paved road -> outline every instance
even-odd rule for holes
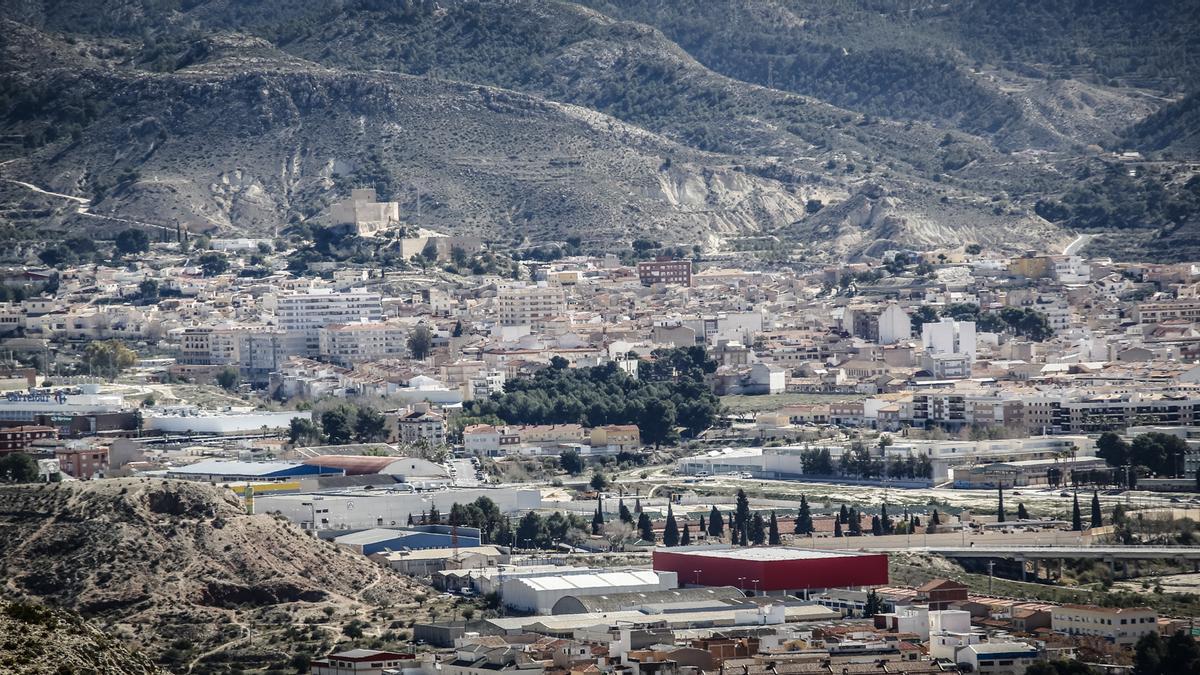
[[[1076,254],[1090,242],[1094,235],[1081,234],[1076,237],[1063,251],[1062,255],[1068,256]]]
[[[475,467],[469,459],[451,459],[450,464],[455,468],[456,472],[454,484],[460,487],[476,487],[480,485],[480,481],[475,478]]]

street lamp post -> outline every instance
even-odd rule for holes
[[[738,577],[739,585],[739,589],[745,591],[745,583],[746,577],[742,576],[744,577]]]
[[[699,586],[700,584],[700,576],[699,576],[702,570],[696,569],[698,570],[692,570],[695,575],[695,585]]]

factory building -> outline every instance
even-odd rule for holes
[[[884,585],[888,583],[887,555],[841,551],[823,551],[786,547],[733,548],[726,546],[696,546],[654,550],[653,569],[662,572],[675,572],[684,585],[713,586],[732,586],[753,594],[779,595],[819,589]]]
[[[406,527],[411,515],[415,522],[435,508],[443,514],[448,514],[455,503],[466,505],[481,497],[489,497],[503,513],[512,514],[540,508],[542,504],[541,491],[535,488],[490,488],[433,490],[421,492],[412,491],[411,486],[403,486],[409,490],[389,489],[349,489],[331,490],[306,494],[273,494],[257,498],[255,508],[258,513],[278,513],[305,529],[357,530],[381,527],[389,528]],[[301,465],[311,469],[321,468]]]
[[[341,476],[345,474],[345,470],[315,466],[291,462],[258,462],[214,460],[201,461],[193,464],[169,469],[165,475],[169,478],[214,482],[269,481],[284,481],[298,478],[322,476]]]
[[[666,606],[693,609],[712,606],[721,607],[739,606],[747,602],[744,592],[732,587],[716,587],[712,588],[681,588],[658,591],[593,595],[572,595],[564,596],[555,603],[551,611],[551,615],[613,612],[631,609],[662,608]]]
[[[467,547],[478,547],[481,542],[481,534],[478,528],[462,527],[452,528],[447,525],[425,525],[399,529],[373,528],[339,536],[333,539],[334,543],[364,555],[370,555],[387,551],[398,551],[424,549],[444,549],[456,546]]]
[[[568,596],[608,595],[622,593],[659,591],[676,588],[678,576],[672,571],[628,570],[565,575],[543,576],[505,580],[501,585],[502,602],[508,607],[518,611],[549,615],[557,602]]]

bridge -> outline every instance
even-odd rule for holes
[[[1102,546],[1068,545],[1019,546],[1005,545],[974,545],[970,546],[916,546],[910,547],[888,546],[867,546],[862,549],[884,552],[922,552],[955,559],[994,560],[1008,561],[1020,566],[1021,581],[1027,580],[1028,565],[1032,564],[1033,573],[1036,578],[1043,563],[1049,575],[1051,561],[1058,561],[1058,574],[1061,579],[1063,561],[1069,559],[1085,559],[1106,561],[1115,578],[1117,561],[1121,562],[1122,574],[1128,576],[1129,561],[1166,560],[1190,561],[1195,571],[1200,573],[1200,546]]]

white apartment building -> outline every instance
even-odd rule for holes
[[[528,325],[534,330],[540,330],[545,321],[562,315],[566,309],[565,293],[562,287],[540,282],[536,284],[516,283],[500,286],[498,293],[499,321],[501,326],[515,326]]]
[[[911,321],[909,315],[893,300],[879,315],[878,324],[878,342],[885,345],[893,344],[911,337]]]
[[[1053,631],[1073,636],[1093,636],[1102,638],[1111,643],[1124,646],[1132,646],[1144,635],[1157,632],[1157,614],[1154,609],[1147,607],[1125,608],[1114,608],[1085,605],[1064,605],[1051,610],[1051,627]]]
[[[352,323],[331,325],[320,329],[318,335],[320,357],[342,366],[350,367],[354,364],[386,358],[402,358],[407,355],[407,346],[408,328],[394,323],[361,321]]]
[[[365,321],[378,322],[383,319],[382,295],[360,289],[343,292],[334,292],[330,289],[313,289],[303,292],[282,294],[276,297],[276,314],[279,328],[287,333],[287,348],[291,354],[313,356],[320,355],[320,330],[331,325]]]
[[[970,321],[959,321],[949,318],[943,318],[939,321],[922,324],[922,342],[928,354],[959,354],[968,355],[973,362],[976,355],[976,330],[975,323]]]

